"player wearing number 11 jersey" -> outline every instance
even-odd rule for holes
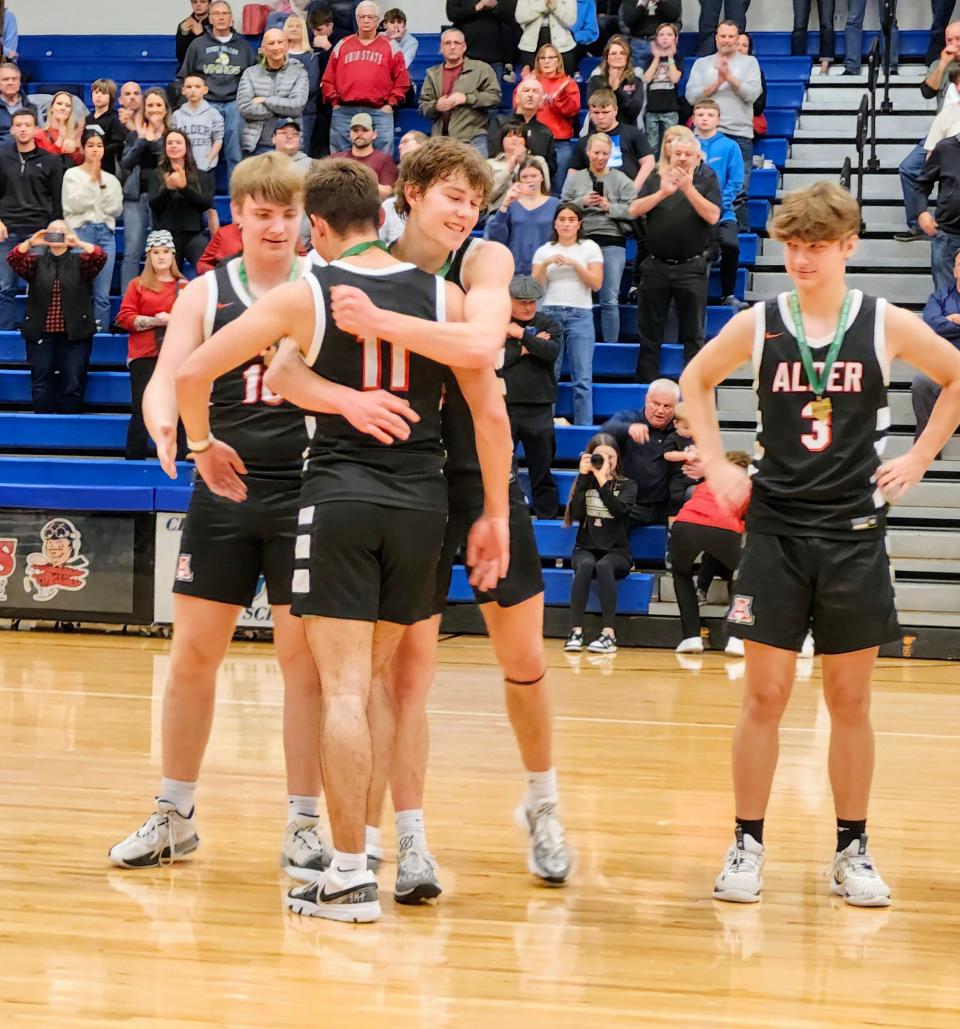
[[[759,900],[762,883],[764,818],[777,762],[779,724],[793,685],[797,653],[809,626],[823,658],[823,688],[831,720],[829,769],[837,822],[837,844],[831,872],[831,889],[853,906],[887,906],[891,894],[867,851],[866,817],[874,762],[873,733],[869,718],[871,675],[880,645],[900,638],[884,534],[886,506],[917,482],[960,422],[960,354],[913,315],[884,301],[847,288],[844,270],[858,243],[860,212],[856,201],[839,185],[823,182],[786,196],[771,224],[771,235],[784,243],[785,267],[795,289],[735,317],[688,366],[680,380],[683,397],[708,482],[717,498],[735,508],[747,501],[747,474],[725,461],[712,392],[735,367],[752,358],[759,404],[758,453],[746,523],[746,544],[733,583],[728,623],[745,642],[746,674],[742,708],[734,738],[735,837],[713,891],[715,899],[747,903]],[[896,357],[907,360],[944,387],[926,429],[906,454],[882,463],[889,416],[886,394],[890,366]]]

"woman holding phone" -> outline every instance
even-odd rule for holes
[[[509,187],[499,207],[487,221],[484,237],[507,245],[513,255],[517,274],[530,275],[534,253],[548,240],[559,199],[551,196],[540,162],[528,156],[519,167],[518,181]]]
[[[486,159],[494,179],[488,202],[487,211],[491,212],[500,207],[509,188],[518,181],[520,168],[528,158],[534,160],[540,168],[549,191],[550,179],[547,164],[543,158],[529,153],[529,130],[525,125],[511,124],[504,131],[501,143],[502,151],[496,157]]]

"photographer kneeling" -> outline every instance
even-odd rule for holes
[[[579,526],[571,561],[575,572],[570,599],[571,628],[564,650],[579,651],[583,649],[583,620],[591,581],[596,577],[602,612],[602,628],[599,637],[588,645],[587,650],[597,653],[616,653],[617,645],[614,625],[617,599],[617,582],[628,575],[633,565],[628,536],[630,512],[636,500],[637,486],[635,482],[622,476],[619,466],[619,450],[613,436],[598,432],[590,441],[580,460],[579,473],[568,502],[564,524],[569,526],[578,520]]]

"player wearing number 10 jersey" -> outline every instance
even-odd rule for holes
[[[853,906],[887,906],[891,894],[867,851],[866,819],[874,759],[873,734],[869,718],[871,675],[880,645],[900,638],[884,537],[886,506],[917,482],[960,422],[960,354],[913,315],[884,301],[847,288],[844,270],[858,243],[860,212],[856,201],[839,185],[823,182],[786,196],[771,225],[771,235],[784,243],[785,267],[795,289],[735,317],[692,361],[681,378],[681,389],[708,483],[721,501],[738,508],[747,500],[746,474],[725,461],[712,392],[732,370],[752,357],[759,403],[758,454],[747,520],[746,544],[734,580],[728,623],[745,641],[746,673],[742,708],[734,739],[735,837],[713,891],[715,899],[747,903],[759,900],[762,883],[764,818],[777,762],[779,724],[793,685],[797,652],[810,625],[823,659],[824,696],[831,718],[829,768],[837,821],[837,844],[831,874],[831,889]],[[895,358],[906,359],[944,387],[926,429],[906,454],[881,464],[889,418],[886,396],[889,369]]]

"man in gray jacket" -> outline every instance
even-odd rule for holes
[[[488,63],[467,59],[465,37],[459,29],[448,29],[442,34],[440,47],[444,59],[443,64],[429,68],[419,97],[419,112],[433,122],[432,135],[447,135],[473,146],[484,156],[488,156],[487,132],[490,113],[499,107],[502,91],[495,73]]]
[[[258,154],[273,150],[273,134],[279,118],[300,118],[308,98],[309,84],[308,74],[303,64],[288,57],[289,43],[282,29],[271,29],[264,34],[262,42],[263,58],[259,63],[247,69],[242,75],[237,93],[237,106],[244,123],[241,129],[241,146],[245,154]]]

